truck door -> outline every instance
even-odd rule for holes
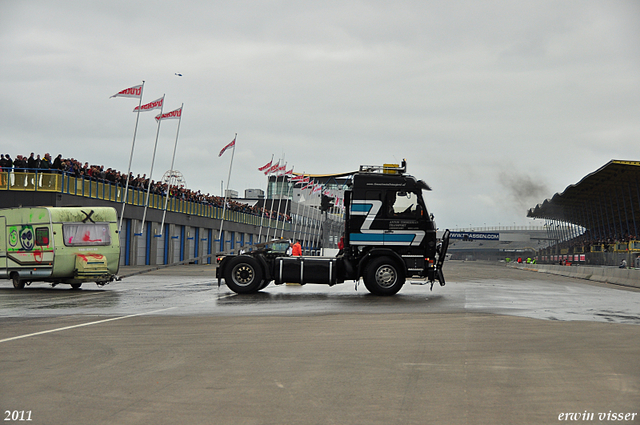
[[[390,189],[386,191],[381,214],[379,219],[384,222],[383,226],[385,230],[383,239],[385,246],[416,246],[420,245],[425,235],[425,231],[420,226],[423,207],[422,207],[419,194],[415,192],[405,191],[398,191]]]

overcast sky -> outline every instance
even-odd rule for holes
[[[266,188],[266,177],[256,169],[275,157],[283,157],[297,171],[319,174],[356,170],[359,165],[408,161],[409,172],[432,186],[426,201],[440,228],[527,224],[526,211],[613,159],[639,160],[640,126],[640,1],[566,1],[329,1],[72,1],[1,0],[0,11],[0,152],[14,155],[47,152],[127,171],[135,120],[136,99],[108,98],[119,91],[145,81],[143,104],[165,95],[165,112],[184,106],[175,168],[184,174],[189,188],[218,195],[227,176],[231,152],[218,159],[219,150],[238,134],[230,187],[242,194],[246,188]],[[132,169],[133,174],[149,174],[156,131],[155,111],[141,114]],[[162,121],[153,178],[158,179],[169,169],[178,120]]]

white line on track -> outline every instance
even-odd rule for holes
[[[130,318],[134,317],[162,312],[177,308],[178,307],[171,307],[163,309],[129,315],[106,319],[90,322],[69,326],[48,330],[2,339],[0,341],[2,343],[14,340],[35,336],[71,329],[87,326],[104,323],[112,321]]]
[[[2,339],[0,339],[0,343],[41,335],[56,332],[98,324],[124,319],[140,316],[158,313],[178,308],[177,306],[156,310],[140,313],[123,316],[106,319],[90,322],[69,326],[38,332]],[[233,297],[236,293],[219,296],[215,299],[221,299]],[[204,300],[200,300],[194,303],[195,304],[211,301],[211,299],[206,299]]]

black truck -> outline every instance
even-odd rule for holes
[[[254,293],[264,288],[272,282],[276,284],[290,283],[334,285],[348,280],[357,282],[362,278],[366,287],[372,294],[386,296],[396,294],[403,286],[407,278],[413,278],[422,284],[430,283],[432,288],[435,279],[444,287],[445,281],[442,270],[449,242],[449,230],[444,231],[441,241],[437,240],[435,223],[425,204],[422,192],[431,188],[424,182],[406,174],[406,160],[399,166],[362,166],[353,175],[350,186],[345,192],[344,247],[336,257],[290,256],[286,254],[287,241],[274,241],[257,250],[240,255],[229,255],[218,257],[216,276],[220,285],[222,278],[231,290],[239,294]]]

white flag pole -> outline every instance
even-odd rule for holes
[[[148,179],[149,181],[148,185],[146,198],[144,211],[143,213],[143,217],[140,229],[139,236],[143,234],[145,221],[146,219],[146,215],[149,203],[150,192],[152,180],[152,176],[154,165],[155,157],[157,149],[157,145],[159,136],[160,125],[162,120],[158,120],[156,136],[152,158],[150,173]],[[165,95],[163,94],[162,100],[162,104],[160,110],[160,116],[163,112],[164,103],[164,99]]]
[[[314,245],[318,248],[319,248],[319,243],[320,239],[319,236],[321,228],[321,215],[322,213],[320,208],[317,208],[318,215],[317,222],[317,229],[315,229],[314,241]],[[323,188],[322,190],[321,188],[321,193],[322,193]],[[320,194],[320,197],[321,199],[321,195]]]
[[[222,252],[224,252],[225,245],[222,237],[223,227],[225,216],[227,200],[227,194],[229,190],[230,179],[233,161],[237,139],[237,133],[235,133],[233,148],[232,153],[228,175],[227,184],[227,188],[224,194],[223,203],[223,208],[221,224],[219,234],[219,239],[222,245]]]
[[[260,230],[259,231],[258,243],[262,242],[261,241],[261,237],[263,226],[264,217],[266,210],[266,198],[264,198],[263,206],[261,212]],[[268,173],[267,175],[267,192],[265,193],[268,193],[268,181],[269,183],[268,177]],[[270,162],[270,166],[272,165],[273,157],[274,156],[272,153],[272,157]]]
[[[140,95],[138,110],[135,124],[132,144],[128,167],[127,171],[125,189],[124,194],[122,197],[122,208],[120,217],[120,221],[118,227],[118,234],[120,234],[124,215],[125,206],[128,194],[129,178],[134,151],[136,135],[137,131],[140,112],[145,81],[143,79]]]
[[[296,239],[296,231],[298,222],[300,218],[299,215],[299,208],[301,200],[297,202],[296,211],[296,219],[294,223],[293,234],[293,238]],[[292,186],[292,193],[293,191],[293,187],[295,186],[295,182]],[[303,171],[303,175],[304,177],[304,173]],[[293,201],[293,197],[292,195],[292,199]]]
[[[308,202],[304,196],[304,192],[305,182],[300,189],[300,196],[301,200],[298,204],[298,209],[302,203],[302,215],[300,215],[300,227],[298,235],[298,239],[304,244],[304,229],[307,224],[307,207],[305,203]]]
[[[285,174],[283,184],[285,180],[287,183],[287,196],[285,202],[285,211],[289,210],[290,211],[292,206],[290,201],[289,198],[291,192],[292,192],[293,186],[292,184],[289,188],[290,180],[287,176],[287,171],[285,166]],[[283,219],[283,223],[281,231],[280,238],[282,239],[283,237],[287,214],[285,214]],[[292,167],[292,171],[293,169],[295,167]],[[288,209],[287,207],[288,204]]]
[[[180,115],[177,127],[176,137],[175,141],[170,170],[169,182],[165,199],[165,204],[164,204],[162,221],[160,229],[160,235],[162,238],[164,227],[165,217],[168,204],[168,200],[172,181],[174,180],[173,174],[174,170],[173,170],[176,152],[177,147],[179,130],[180,130],[181,119],[184,103],[182,103],[180,109]]]
[[[313,222],[313,211],[312,207],[306,204],[307,201],[310,200],[311,194],[311,190],[305,201],[303,205],[303,210],[304,224],[300,230],[300,235],[307,243],[307,248],[311,247],[310,246],[311,236],[311,230]]]
[[[269,235],[271,227],[273,212],[274,200],[272,197],[271,202],[271,207],[269,211],[269,223],[267,227],[266,241],[270,240],[269,239]],[[267,199],[268,197],[268,192],[269,178],[268,176],[267,195]],[[277,174],[275,179],[276,183],[276,189],[277,187]],[[280,162],[281,160],[279,158],[278,163],[278,167],[280,166]]]
[[[282,197],[282,186],[281,188],[279,196],[277,213],[276,220],[276,225],[274,231],[274,240],[277,236],[277,232],[280,218],[280,213]],[[283,181],[283,185],[286,178],[286,171],[287,163],[285,162],[284,166]],[[276,192],[278,189],[278,175],[276,178]]]

